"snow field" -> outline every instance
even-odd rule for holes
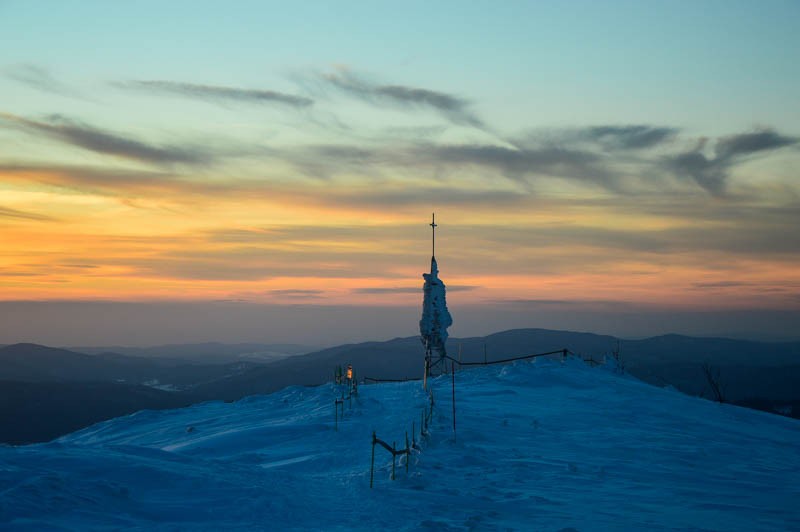
[[[47,444],[0,448],[0,528],[12,530],[74,530],[107,529],[160,530],[428,529],[605,530],[800,530],[800,454],[800,424],[795,420],[696,399],[571,359],[563,363],[545,360],[479,368],[456,373],[457,438],[453,437],[450,375],[431,381],[436,404],[430,434],[412,454],[409,474],[398,459],[397,480],[390,480],[391,454],[376,446],[375,488],[368,489],[372,430],[382,439],[402,447],[414,421],[419,441],[419,418],[428,401],[420,382],[388,383],[363,386],[334,431],[334,400],[342,391],[332,383],[313,388],[291,387],[275,394],[247,398],[235,403],[212,402],[172,411],[146,411],[102,423]]]

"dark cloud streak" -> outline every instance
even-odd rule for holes
[[[428,89],[398,85],[381,85],[373,83],[348,71],[342,71],[338,73],[322,75],[323,79],[336,88],[355,97],[373,104],[382,102],[405,107],[427,108],[437,111],[456,124],[472,126],[481,129],[485,127],[483,123],[474,113],[469,110],[469,102],[454,95]]]
[[[609,149],[617,149],[630,150],[650,148],[663,143],[673,137],[679,131],[675,128],[663,127],[657,127],[646,125],[627,125],[623,126],[598,126],[586,128],[579,136],[598,143]]]
[[[171,94],[215,102],[228,101],[256,104],[282,104],[297,108],[304,108],[313,105],[314,101],[310,98],[268,90],[245,89],[241,88],[158,80],[134,80],[114,83],[115,86],[128,89]]]
[[[40,134],[67,144],[79,147],[96,153],[115,156],[147,163],[160,164],[182,163],[187,164],[208,164],[214,159],[207,149],[172,145],[155,146],[137,140],[71,120],[60,115],[51,115],[44,121],[36,121],[8,113],[0,113],[0,125],[19,128],[33,134]]]
[[[51,221],[55,219],[52,217],[40,214],[28,212],[0,206],[0,217],[12,218],[39,221]]]
[[[46,69],[33,64],[20,64],[6,67],[3,71],[6,77],[34,89],[51,94],[55,94],[75,98],[81,98],[78,92],[58,80]]]

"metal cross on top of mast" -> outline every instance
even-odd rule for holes
[[[435,213],[432,213],[432,221],[430,225],[432,228],[432,257],[436,258],[435,257],[435,227],[436,229],[437,225],[435,222]]]

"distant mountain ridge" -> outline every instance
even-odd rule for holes
[[[320,347],[295,344],[234,343],[204,342],[205,343],[172,344],[144,347],[110,346],[90,347],[66,347],[65,349],[82,353],[91,354],[116,353],[129,356],[149,358],[168,358],[187,361],[210,363],[221,363],[244,360],[259,362],[269,361],[319,350]]]
[[[36,382],[120,382],[131,384],[141,384],[151,381],[170,384],[177,388],[224,377],[247,369],[254,366],[253,362],[243,361],[217,365],[197,363],[192,364],[185,361],[166,358],[148,358],[129,356],[113,353],[105,353],[93,355],[28,343],[22,343],[0,347],[0,380]]]
[[[249,395],[270,393],[291,385],[315,385],[332,380],[335,366],[353,364],[357,378],[405,379],[422,377],[424,348],[417,336],[389,340],[347,344],[259,364],[245,359],[225,364],[192,364],[178,357],[133,356],[115,353],[93,355],[31,344],[16,344],[0,348],[0,392],[0,399],[8,406],[21,395],[32,399],[25,404],[26,417],[21,418],[7,408],[0,417],[0,441],[11,442],[39,441],[91,423],[144,408],[169,408],[209,400],[236,400]],[[618,348],[628,373],[657,386],[669,385],[692,395],[704,395],[709,391],[701,366],[706,362],[720,369],[720,378],[729,400],[772,411],[793,412],[793,405],[800,404],[800,342],[775,343],[668,335],[639,340],[625,340],[606,335],[530,328],[498,332],[485,337],[451,338],[448,342],[448,354],[465,362],[490,361],[566,348],[584,358],[600,361]],[[230,352],[267,344],[240,344]],[[40,426],[40,431],[30,431],[31,423]],[[21,435],[40,434],[29,441]],[[210,349],[223,344],[200,344]],[[105,408],[111,402],[119,407]],[[57,419],[48,420],[58,411]]]
[[[668,384],[698,396],[706,387],[701,367],[705,362],[721,368],[723,381],[729,379],[729,394],[736,399],[767,397],[781,400],[800,399],[800,342],[769,343],[726,339],[665,335],[643,340],[623,340],[612,336],[587,333],[529,328],[498,332],[485,337],[451,338],[448,342],[449,355],[467,362],[480,362],[484,360],[484,349],[488,361],[557,350],[565,348],[585,358],[600,360],[618,347],[628,371],[648,382],[661,386]],[[278,361],[197,388],[194,392],[204,397],[221,397],[232,400],[242,396],[275,391],[289,384],[313,385],[330,380],[335,365],[353,364],[358,376],[388,379],[420,378],[423,370],[423,348],[418,337],[407,337],[381,342],[368,342],[344,345]],[[750,375],[755,377],[752,383],[747,383]]]

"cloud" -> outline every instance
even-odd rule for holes
[[[528,177],[543,176],[552,176],[568,178],[612,189],[618,188],[614,174],[606,168],[606,161],[602,156],[589,151],[557,147],[526,148],[522,147],[509,147],[491,144],[440,144],[429,142],[420,142],[414,144],[371,147],[344,145],[307,146],[281,155],[309,176],[325,179],[343,172],[379,175],[393,168],[403,168],[418,171],[424,169],[440,174],[444,170],[456,170],[471,166],[492,170],[515,182],[528,182]],[[484,179],[489,182],[492,176],[488,176]]]
[[[678,131],[676,128],[664,127],[657,127],[646,125],[636,125],[614,126],[607,125],[601,126],[589,127],[579,131],[579,137],[596,142],[609,149],[618,149],[629,150],[650,148],[665,142],[675,136]]]
[[[140,90],[152,92],[165,93],[216,102],[237,102],[255,104],[271,104],[276,103],[298,108],[308,107],[314,104],[313,100],[305,97],[268,90],[245,89],[233,87],[198,84],[159,80],[144,81],[133,80],[131,81],[114,83],[114,85],[127,89]]]
[[[453,95],[428,89],[398,85],[381,85],[373,83],[342,68],[339,72],[321,75],[323,79],[329,84],[346,93],[373,104],[382,103],[387,103],[395,106],[430,109],[438,112],[454,123],[462,125],[467,125],[482,129],[485,127],[482,121],[470,110],[468,101]]]
[[[222,192],[211,185],[184,180],[174,173],[154,171],[146,171],[79,165],[59,165],[12,163],[4,164],[0,161],[0,175],[5,182],[15,182],[25,184],[38,183],[50,186],[116,197],[124,197],[129,199],[133,195],[151,195],[157,197],[176,197],[212,194]]]
[[[755,132],[740,134],[724,137],[717,142],[716,149],[716,154],[718,159],[730,159],[742,155],[747,155],[762,151],[772,150],[798,143],[798,138],[780,135],[776,131],[769,129]]]
[[[352,290],[353,293],[362,294],[371,294],[375,295],[386,294],[418,294],[422,293],[422,285],[417,287],[375,287],[357,288]]]
[[[213,157],[206,148],[169,145],[156,146],[68,119],[60,115],[51,115],[44,121],[36,121],[8,113],[0,113],[0,125],[19,128],[33,134],[42,134],[53,139],[97,153],[150,163],[159,164],[179,163],[190,164],[207,164],[213,161]]]
[[[601,158],[595,154],[585,151],[561,148],[518,149],[494,145],[430,145],[415,150],[415,158],[426,157],[434,164],[475,165],[496,169],[506,176],[516,180],[530,174],[546,174],[597,182],[605,186],[611,186],[611,175],[599,165]]]
[[[150,238],[138,243],[121,241],[109,238],[103,240],[108,246],[128,250],[113,258],[107,258],[102,261],[102,266],[122,266],[128,269],[132,277],[150,277],[191,280],[263,281],[280,277],[304,277],[354,279],[363,277],[363,270],[358,267],[368,263],[374,269],[369,275],[378,278],[397,278],[401,276],[393,269],[404,255],[401,251],[363,250],[353,251],[352,245],[338,250],[321,249],[307,245],[287,246],[273,245],[219,248],[205,247],[202,239],[190,235],[174,240],[174,246],[167,248],[163,247],[169,240]],[[152,250],[146,257],[136,252],[143,249]]]
[[[753,283],[734,281],[720,281],[718,282],[701,282],[693,283],[692,286],[693,288],[702,290],[706,289],[729,288],[736,288],[740,287],[753,286]]]
[[[530,204],[531,198],[526,192],[517,190],[500,190],[490,187],[474,189],[469,189],[453,187],[404,187],[392,188],[386,186],[364,189],[355,191],[347,190],[331,195],[331,198],[344,205],[359,206],[383,206],[392,207],[430,205],[440,206],[501,207],[519,206]]]
[[[35,213],[28,212],[10,208],[0,206],[0,217],[23,219],[39,221],[51,221],[55,219],[52,217]]]
[[[81,96],[73,89],[58,80],[47,70],[39,66],[32,64],[19,64],[7,67],[3,70],[5,77],[11,79],[29,87],[48,93],[77,98]]]
[[[701,231],[696,223],[705,219],[704,205],[698,204],[696,213],[692,215],[695,224],[688,224],[684,221],[680,226],[662,229],[649,229],[633,226],[622,229],[615,229],[567,223],[529,228],[519,228],[500,226],[462,226],[450,230],[460,238],[473,233],[476,239],[490,237],[495,248],[501,253],[506,247],[509,251],[528,249],[543,252],[547,249],[571,248],[573,257],[582,249],[589,255],[596,254],[599,261],[604,256],[610,259],[646,254],[653,260],[653,255],[680,257],[684,255],[696,257],[700,262],[714,253],[756,257],[769,255],[775,258],[782,256],[790,256],[800,253],[800,235],[788,233],[786,228],[800,224],[800,211],[777,222],[770,220],[766,212],[742,213],[737,216],[735,212],[713,224],[704,224]],[[554,260],[550,257],[542,257],[542,262]]]
[[[762,152],[769,151],[796,144],[799,138],[780,135],[770,128],[756,132],[739,134],[720,138],[715,145],[713,158],[707,156],[704,151],[708,142],[707,139],[701,139],[693,150],[675,155],[665,157],[662,163],[664,167],[679,176],[692,178],[696,183],[709,192],[718,196],[725,193],[730,170],[734,165],[740,162],[748,156]]]
[[[422,294],[422,285],[416,287],[373,287],[357,288],[352,290],[352,293],[361,294],[371,294],[375,295],[390,294]],[[462,291],[470,291],[481,287],[469,285],[447,285],[447,290],[451,292]]]
[[[322,296],[325,292],[324,290],[308,289],[276,289],[267,291],[269,295],[281,297],[302,298],[316,298]]]

